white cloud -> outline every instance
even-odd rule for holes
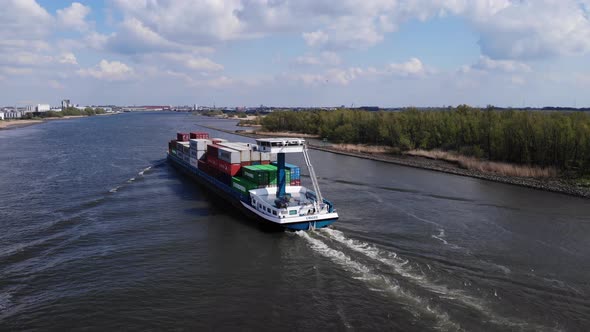
[[[476,17],[474,23],[481,36],[480,44],[483,53],[494,58],[524,59],[531,58],[539,58],[558,55],[567,55],[584,54],[590,52],[590,22],[576,0],[555,1],[551,0],[527,0],[529,1],[512,2],[505,8],[493,15]]]
[[[531,67],[524,63],[518,61],[510,60],[494,60],[486,56],[480,56],[479,61],[473,65],[467,68],[472,69],[485,71],[500,72],[510,73],[521,72],[531,72]]]
[[[216,63],[209,59],[204,57],[196,56],[191,54],[173,53],[166,53],[161,55],[162,59],[171,61],[180,64],[186,68],[193,70],[202,71],[216,71],[223,70],[223,65]]]
[[[304,32],[302,35],[303,38],[307,44],[307,45],[312,47],[317,46],[324,44],[328,41],[328,35],[319,29],[318,31],[308,32]]]
[[[106,45],[109,40],[114,35],[105,35],[94,31],[84,36],[83,41],[86,46],[91,48],[97,50],[101,51],[104,50]]]
[[[54,60],[52,56],[35,53],[22,51],[23,52],[11,53],[13,52],[5,53],[0,53],[0,64],[12,66],[25,67],[36,67],[49,64]]]
[[[382,77],[388,77],[400,80],[418,78],[423,78],[430,74],[434,74],[435,70],[428,68],[417,58],[412,58],[407,61],[402,63],[392,63],[387,65],[380,69],[373,67],[361,68],[357,67],[341,68],[332,68],[327,70],[322,73],[310,73],[284,74],[283,76],[292,80],[298,81],[308,85],[328,84],[347,85],[353,81],[361,78]]]
[[[90,7],[85,6],[77,2],[73,2],[69,7],[62,9],[57,10],[57,19],[60,25],[65,28],[69,28],[74,29],[80,31],[86,31],[89,27],[88,23],[85,21],[86,17],[91,11]]]
[[[147,26],[139,20],[134,18],[128,18],[121,23],[117,32],[110,37],[100,36],[94,36],[99,42],[104,41],[109,49],[120,53],[133,54],[144,52],[167,50],[176,46],[175,44],[167,40]]]
[[[302,65],[327,65],[332,66],[337,65],[341,63],[341,59],[339,55],[333,52],[329,52],[325,51],[327,52],[322,52],[318,55],[311,55],[309,54],[295,58],[294,63]]]
[[[72,53],[68,53],[63,53],[59,58],[59,63],[66,64],[76,65],[78,64],[76,56]]]
[[[92,68],[81,69],[76,72],[83,77],[91,77],[102,80],[112,81],[127,80],[133,77],[135,71],[130,67],[123,63],[118,61],[114,61],[110,62],[104,59],[99,62],[99,64]]]
[[[140,21],[151,30],[166,39],[184,44],[199,44],[205,41],[235,39],[239,33],[241,28],[239,20],[235,13],[241,8],[240,0],[212,1],[196,1],[186,0],[164,1],[147,1],[137,0],[133,1],[121,0],[112,0],[128,19],[133,18]]]
[[[7,76],[8,76],[29,75],[33,73],[33,69],[31,68],[16,67],[4,66],[0,66],[0,73],[2,73]]]
[[[587,9],[580,5],[582,0],[390,0],[340,1],[336,3],[330,0],[245,0],[201,1],[179,0],[173,1],[113,0],[127,21],[140,22],[142,27],[153,33],[152,37],[180,45],[194,46],[213,45],[221,41],[253,38],[291,33],[300,34],[308,46],[326,49],[363,49],[371,47],[383,41],[385,34],[395,31],[398,26],[414,19],[426,20],[438,16],[456,16],[465,18],[480,36],[479,43],[483,54],[493,59],[521,59],[559,55],[584,54],[590,52],[590,27]],[[157,41],[145,35],[130,35],[129,39],[148,40]]]
[[[425,67],[420,59],[416,58],[412,58],[406,62],[402,63],[392,63],[388,65],[385,72],[396,76],[405,77],[413,77],[420,76],[424,75],[428,73],[428,71]]]
[[[5,40],[38,40],[47,35],[51,30],[53,23],[53,19],[51,15],[34,0],[2,0],[2,10],[0,10],[0,39]]]

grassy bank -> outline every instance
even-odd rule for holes
[[[492,173],[505,176],[539,178],[554,178],[558,176],[558,173],[556,169],[552,167],[544,167],[521,165],[499,162],[491,162],[477,158],[464,156],[456,153],[446,151],[436,150],[429,151],[423,150],[413,150],[405,152],[405,154],[413,156],[423,157],[436,160],[442,160],[454,163],[465,169],[472,170],[476,170],[485,173]]]

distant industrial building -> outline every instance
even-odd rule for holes
[[[37,104],[36,108],[35,106],[35,111],[38,112],[45,112],[50,111],[51,108],[49,104]]]
[[[69,99],[65,99],[61,101],[61,104],[62,110],[66,108],[71,107],[72,105]]]
[[[5,115],[3,111],[0,111],[0,120],[4,120],[5,119]]]

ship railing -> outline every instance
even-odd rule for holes
[[[336,210],[333,203],[330,201],[324,198],[323,199],[323,203],[327,205],[328,207],[328,212],[331,213],[336,212]],[[317,196],[315,192],[310,190],[307,191],[307,192],[313,199],[317,200]]]

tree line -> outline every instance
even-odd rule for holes
[[[28,113],[23,116],[23,119],[49,118],[55,117],[74,116],[91,116],[99,114],[104,114],[107,112],[101,108],[95,108],[87,107],[83,109],[79,109],[75,107],[68,107],[60,111],[52,111],[42,112]]]
[[[373,112],[345,109],[330,111],[273,112],[262,120],[263,127],[269,131],[290,131],[318,135],[333,142],[340,143],[383,145],[394,147],[404,151],[415,149],[440,149],[491,160],[541,166],[546,167],[550,166],[580,174],[590,174],[590,114],[582,112],[562,112],[499,110],[491,106],[484,109],[461,105],[455,108],[438,110],[421,111],[411,108],[396,112]]]

